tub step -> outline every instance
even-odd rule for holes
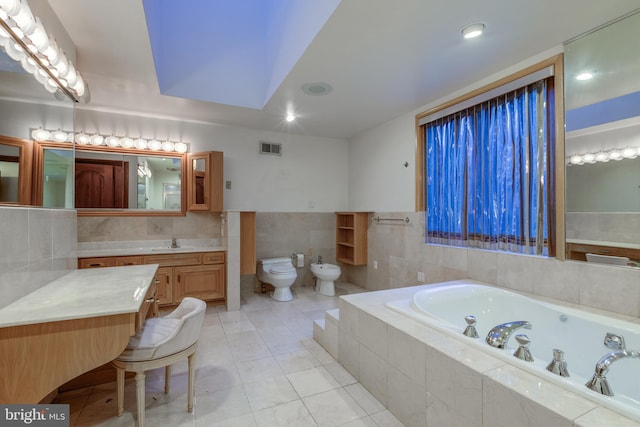
[[[338,308],[334,309],[328,310],[325,313],[325,319],[314,320],[314,325],[313,336],[315,341],[317,342],[332,356],[337,359],[338,357],[338,349],[339,337],[338,332],[339,310]]]

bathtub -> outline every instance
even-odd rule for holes
[[[585,384],[593,375],[595,366],[599,359],[612,350],[604,346],[604,336],[610,332],[624,336],[627,350],[640,350],[640,325],[579,310],[548,303],[478,282],[466,280],[436,284],[417,292],[411,300],[392,301],[386,304],[388,308],[414,319],[531,373],[566,388],[599,404],[640,422],[640,359],[621,359],[611,365],[607,377],[609,384],[615,395],[611,397],[605,396],[588,389]],[[499,324],[521,320],[530,321],[532,329],[519,329],[513,333],[505,349],[498,349],[486,344],[485,338],[490,329]],[[544,369],[553,358],[553,349],[564,350],[570,377],[561,377]],[[534,362],[525,362],[514,357],[513,353],[518,346],[514,335],[527,334],[531,341],[529,348],[533,357]],[[464,319],[468,315],[474,315],[477,319],[476,328],[480,338],[470,338],[462,334],[467,325]],[[607,291],[604,283],[603,292]]]

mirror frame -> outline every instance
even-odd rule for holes
[[[126,151],[113,149],[109,147],[102,147],[98,146],[58,143],[50,141],[40,142],[34,141],[35,148],[34,159],[34,171],[33,204],[42,207],[43,199],[44,151],[45,148],[69,149],[75,149],[76,151],[97,152],[125,155],[137,155],[180,158],[181,162],[181,210],[177,211],[169,210],[118,209],[93,209],[77,208],[77,217],[122,216],[133,216],[137,217],[156,216],[185,216],[187,209],[187,181],[189,178],[187,175],[187,153],[179,154],[181,153],[157,152],[131,149]]]
[[[1,135],[0,138],[0,145],[5,145],[17,147],[19,150],[19,163],[18,186],[18,202],[4,202],[0,203],[2,205],[18,206],[19,205],[30,205],[32,201],[32,178],[33,174],[32,169],[33,149],[33,145],[31,141],[18,138]]]

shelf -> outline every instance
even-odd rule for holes
[[[336,212],[336,258],[338,262],[354,265],[367,265],[367,232],[369,217],[369,212]]]

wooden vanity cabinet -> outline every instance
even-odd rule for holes
[[[78,259],[78,268],[93,268],[143,264],[159,264],[155,281],[156,289],[156,298],[159,306],[171,306],[179,304],[184,296],[189,296],[215,303],[224,304],[226,295],[226,253],[222,251],[209,252],[180,253],[172,254],[158,254],[135,256],[84,258]]]

